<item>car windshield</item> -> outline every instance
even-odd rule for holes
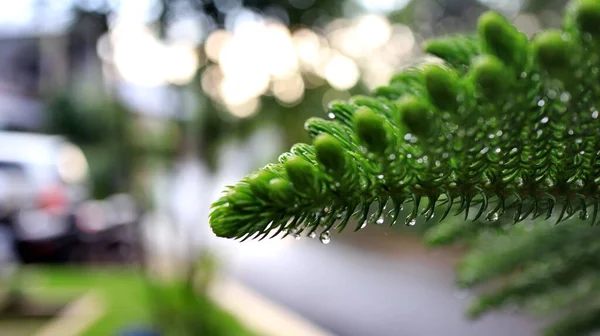
[[[11,163],[18,163],[27,166],[31,165],[46,166],[52,166],[55,154],[54,149],[58,138],[50,136],[31,134],[24,134],[5,132],[7,133],[0,133],[0,141],[3,145],[0,148],[0,162]]]
[[[18,169],[27,176],[26,178],[31,185],[35,187],[50,183],[57,179],[56,156],[56,148],[58,138],[52,136],[22,133],[4,132],[0,132],[0,142],[4,144],[0,148],[0,169],[3,173],[12,172]]]

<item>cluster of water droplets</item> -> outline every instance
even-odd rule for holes
[[[331,240],[330,232],[327,229],[319,234],[319,240],[324,244],[329,244]],[[288,230],[288,234],[297,240],[300,240],[302,237],[298,228],[291,228]],[[313,239],[317,237],[317,233],[313,229],[312,231],[308,233],[307,237]]]

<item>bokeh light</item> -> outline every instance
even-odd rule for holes
[[[339,90],[346,90],[355,86],[359,79],[360,73],[357,64],[351,59],[339,53],[330,58],[324,69],[326,79],[331,86]]]
[[[221,96],[226,103],[233,104],[241,104],[246,101],[261,95],[267,91],[269,83],[269,76],[260,69],[252,68],[246,68],[244,72],[233,75],[225,75],[220,85],[220,92]]]
[[[282,78],[278,78],[275,80],[273,82],[271,90],[276,99],[281,102],[287,105],[293,105],[299,103],[303,97],[304,92],[305,88],[303,78],[298,74],[294,74],[294,75]]]
[[[199,66],[200,62],[199,57],[193,45],[179,43],[181,44],[176,44],[165,46],[163,50],[164,54],[164,62],[166,62],[164,75],[166,80],[172,84],[183,85],[190,81],[195,74]]]
[[[360,17],[355,27],[356,35],[357,39],[356,43],[361,45],[368,50],[372,50],[380,47],[386,44],[390,38],[392,33],[392,28],[388,19],[384,16],[380,15],[371,14]]]
[[[188,42],[181,42],[167,43],[162,41],[149,29],[142,25],[118,25],[109,36],[98,40],[97,49],[102,59],[114,64],[118,72],[123,79],[134,84],[142,86],[158,86],[168,83],[183,85],[189,82],[194,76],[200,65],[201,61],[194,45]]]
[[[249,117],[253,115],[257,112],[260,107],[260,100],[256,97],[254,97],[241,103],[233,104],[235,103],[226,103],[225,105],[229,112],[235,116],[241,118],[245,118]]]
[[[219,57],[223,48],[231,39],[233,35],[229,32],[225,30],[219,29],[210,34],[208,38],[205,43],[205,51],[207,56],[210,60],[214,62],[218,62]]]
[[[311,66],[317,62],[319,58],[320,49],[321,47],[319,37],[316,33],[311,30],[306,28],[303,28],[298,30],[293,33],[292,38],[297,55],[299,60],[305,65]]]
[[[117,24],[110,35],[98,42],[98,53],[107,64],[113,62],[120,76],[125,80],[139,85],[152,86],[167,84],[183,85],[189,82],[199,68],[206,67],[199,78],[202,90],[218,105],[239,118],[254,115],[262,95],[272,95],[282,106],[292,106],[299,103],[305,96],[305,91],[327,84],[337,91],[349,90],[360,83],[364,88],[370,90],[387,83],[393,73],[408,63],[414,55],[417,38],[410,27],[398,23],[392,24],[386,16],[375,11],[350,18],[329,19],[322,29],[301,26],[292,30],[276,18],[242,6],[237,1],[220,1],[217,7],[222,8],[225,18],[224,28],[211,30],[198,48],[187,34],[178,34],[187,37],[178,41],[162,42],[151,29],[138,23],[126,26]],[[404,6],[401,1],[393,1],[379,6]],[[187,26],[185,20],[175,24],[173,29]],[[199,39],[198,31],[203,27],[195,26],[193,36]],[[521,22],[530,23],[525,16]]]

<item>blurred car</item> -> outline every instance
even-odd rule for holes
[[[96,217],[90,215],[89,196],[89,182],[87,161],[81,149],[59,136],[44,135],[31,133],[0,131],[0,227],[6,228],[3,241],[12,240],[13,248],[18,259],[24,263],[65,262],[79,259],[84,252],[85,246],[107,239],[118,239],[112,235],[108,238],[105,233],[111,226],[105,221],[99,222],[97,212],[93,213]],[[7,239],[7,234],[13,237]]]

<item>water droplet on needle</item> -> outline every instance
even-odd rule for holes
[[[319,238],[321,242],[321,243],[325,244],[329,244],[331,240],[330,235],[328,231],[325,231],[320,234]]]

